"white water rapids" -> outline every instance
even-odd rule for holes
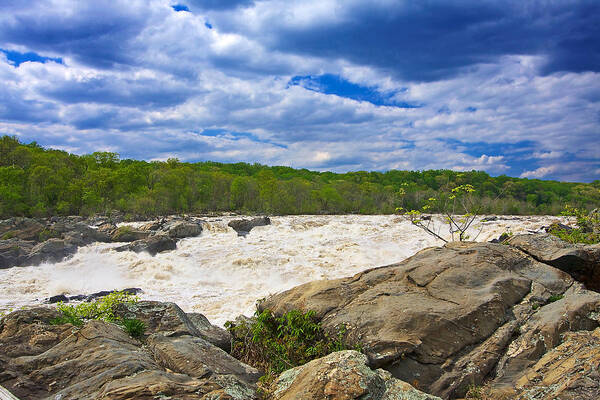
[[[205,219],[204,230],[200,236],[179,241],[176,250],[159,254],[153,257],[145,253],[117,252],[111,249],[121,244],[98,243],[80,248],[74,256],[61,262],[0,270],[0,311],[42,303],[44,298],[63,293],[69,295],[94,293],[98,291],[138,287],[143,290],[142,299],[173,301],[188,312],[200,312],[207,316],[211,322],[219,325],[242,314],[252,314],[256,300],[312,280],[337,278],[351,275],[369,268],[398,262],[426,247],[443,244],[401,217],[395,216],[288,216],[271,218],[272,224],[255,228],[245,237],[239,237],[227,224],[233,217]],[[496,238],[504,232],[521,233],[538,230],[554,221],[564,221],[564,217],[501,217],[496,221],[482,223],[483,229],[477,240],[486,241]]]

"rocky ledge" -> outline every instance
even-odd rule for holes
[[[145,399],[162,398],[185,399],[371,399],[375,400],[461,398],[474,388],[485,393],[486,399],[589,400],[600,398],[600,294],[590,289],[596,287],[600,246],[572,246],[541,234],[515,236],[502,243],[452,243],[440,248],[428,248],[400,263],[369,270],[348,278],[312,282],[273,296],[260,303],[259,309],[268,308],[280,315],[292,309],[314,310],[323,327],[334,335],[343,324],[347,343],[358,344],[364,354],[353,351],[338,352],[281,373],[267,392],[258,393],[256,383],[261,372],[229,356],[229,333],[211,324],[202,314],[187,314],[173,303],[146,302],[119,305],[114,311],[120,318],[136,318],[144,322],[147,330],[140,340],[132,339],[116,324],[91,320],[80,328],[49,323],[58,313],[52,308],[38,308],[13,312],[0,321],[0,384],[22,399]]]
[[[597,288],[600,246],[577,246],[561,242],[552,250],[547,243],[556,241],[545,234],[514,236],[504,244],[488,243],[451,243],[442,248],[428,248],[400,263],[363,272],[349,278],[312,282],[271,297],[258,306],[281,314],[292,309],[314,310],[325,328],[333,334],[341,324],[346,326],[348,342],[361,344],[371,367],[385,369],[397,378],[410,383],[424,391],[446,399],[465,396],[470,386],[486,384],[500,398],[555,399],[597,399],[600,392],[600,373],[597,362],[590,368],[578,355],[585,354],[595,361],[599,350],[589,343],[597,343],[597,329],[600,324],[600,294],[585,288]],[[544,374],[559,366],[559,376],[570,377],[552,386],[543,382],[558,382],[558,377]]]

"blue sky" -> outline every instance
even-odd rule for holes
[[[253,162],[332,171],[415,169],[484,170],[491,174],[572,181],[600,180],[600,23],[600,3],[596,0],[567,1],[465,0],[448,1],[354,0],[199,0],[183,1],[155,0],[33,0],[28,2],[5,0],[0,3],[0,133],[81,154],[99,150],[114,151],[126,157],[154,160],[175,157],[188,161]]]

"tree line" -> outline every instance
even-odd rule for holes
[[[151,162],[120,158],[117,153],[99,152],[80,156],[63,151],[43,148],[35,142],[23,143],[13,136],[1,136],[0,141],[0,217],[107,214],[115,209],[132,217],[147,217],[170,214],[233,211],[244,213],[290,214],[391,214],[398,208],[419,209],[438,193],[467,183],[475,188],[475,198],[482,212],[492,214],[559,214],[566,204],[583,209],[590,209],[600,206],[600,179],[588,184],[515,178],[504,175],[493,177],[482,171],[459,172],[446,170],[368,172],[364,171],[342,173],[320,172],[281,166],[267,166],[259,164],[204,162],[188,163],[173,159]]]

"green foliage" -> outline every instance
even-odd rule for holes
[[[564,229],[557,225],[551,226],[550,233],[565,241],[572,243],[578,243],[591,244],[600,243],[600,210],[597,209],[590,212],[567,205],[561,215],[576,217],[577,227],[572,229]]]
[[[114,307],[119,304],[124,303],[134,303],[138,301],[138,297],[125,292],[114,292],[95,301],[81,303],[73,305],[69,304],[65,304],[61,302],[57,303],[57,309],[62,315],[50,322],[57,325],[69,323],[75,326],[82,326],[85,321],[90,320],[103,320],[109,322],[122,322],[114,315]],[[141,329],[143,334],[143,327],[135,326],[136,322],[128,322],[135,331]]]
[[[60,234],[52,230],[44,229],[38,233],[38,241],[42,242],[52,238],[60,237]]]
[[[448,232],[452,241],[456,240],[461,241],[471,239],[467,232],[473,225],[476,220],[481,207],[475,201],[475,190],[473,186],[469,184],[464,184],[453,188],[446,192],[440,192],[437,198],[432,197],[428,198],[426,204],[419,210],[411,210],[405,213],[409,218],[412,224],[422,229],[429,234],[436,238],[445,242],[449,241],[440,234],[441,228],[431,216],[426,217],[423,215],[437,209],[443,216],[444,222],[448,229]],[[400,208],[396,212],[401,212],[404,210]],[[478,230],[481,232],[481,225]]]
[[[143,336],[145,329],[145,325],[143,321],[133,318],[135,319],[122,319],[120,322],[124,329],[131,337],[135,338],[139,338]]]
[[[3,236],[2,234],[1,240],[7,240],[16,237],[16,236],[15,232],[11,231],[8,232],[6,232]]]
[[[548,303],[552,303],[562,299],[564,297],[561,293],[560,295],[553,295],[549,297],[548,302]]]
[[[116,153],[102,152],[79,156],[62,151],[43,148],[34,143],[24,145],[16,137],[2,136],[0,140],[0,218],[12,216],[88,215],[116,210],[132,215],[147,217],[168,214],[213,211],[241,211],[251,213],[297,214],[341,214],[345,213],[392,214],[398,206],[408,210],[419,210],[428,205],[427,213],[438,213],[451,206],[450,188],[457,189],[461,198],[471,190],[470,196],[482,214],[558,214],[567,202],[582,210],[600,207],[600,185],[597,181],[590,184],[522,179],[504,176],[492,177],[482,171],[458,172],[446,170],[369,172],[359,171],[341,174],[244,163],[225,164],[213,162],[188,163],[173,159],[163,162],[150,162],[122,159]]]
[[[261,312],[257,311],[251,323],[243,322],[239,323],[227,322],[226,327],[232,335],[232,355],[242,361],[265,371],[262,382],[269,382],[280,373],[290,368],[304,364],[314,359],[322,357],[332,352],[348,349],[360,349],[348,345],[345,341],[346,327],[340,326],[336,334],[332,336],[326,333],[316,319],[314,311],[308,311],[304,313],[298,310],[293,310],[278,317],[268,309]]]

